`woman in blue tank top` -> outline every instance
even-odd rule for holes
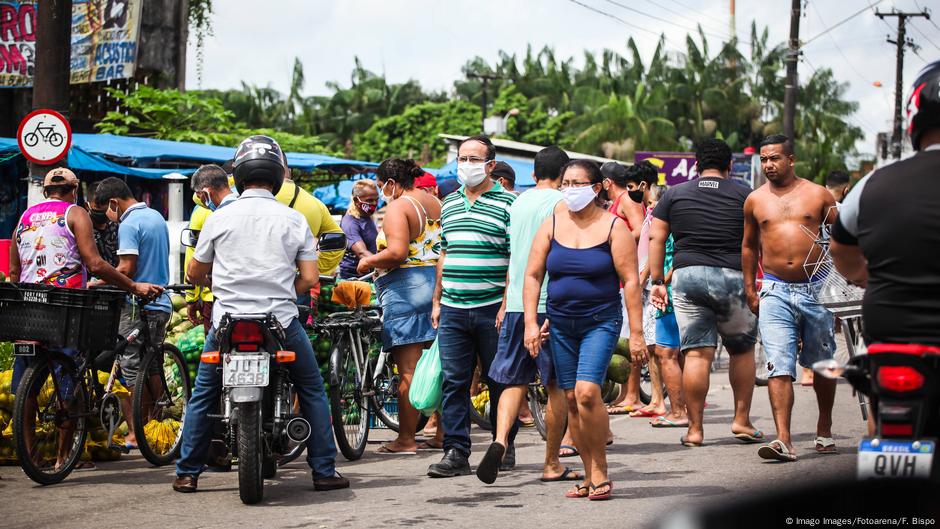
[[[568,403],[568,424],[585,467],[585,481],[566,492],[566,497],[604,500],[610,497],[613,487],[608,477],[605,444],[610,421],[601,396],[601,387],[622,326],[619,289],[622,281],[631,333],[630,347],[634,362],[646,362],[646,345],[643,338],[641,290],[639,284],[635,242],[626,225],[598,205],[597,197],[602,185],[602,175],[596,163],[586,160],[574,160],[563,167],[561,188],[565,204],[558,207],[554,215],[545,221],[535,236],[527,267],[523,294],[526,327],[525,336],[526,346],[533,357],[538,356],[544,333],[548,332],[552,358],[559,387],[565,391]],[[540,330],[537,320],[537,305],[542,282],[547,272],[548,276],[547,322]]]

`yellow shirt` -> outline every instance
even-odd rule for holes
[[[291,207],[304,215],[312,233],[315,238],[327,233],[343,233],[342,229],[331,215],[328,208],[324,203],[302,188],[296,185],[293,181],[285,180],[279,192],[275,198],[280,202]],[[318,265],[319,273],[323,275],[332,275],[338,267],[346,250],[344,249],[318,253]]]
[[[201,231],[206,218],[213,212],[207,208],[197,205],[192,213],[189,225],[189,229],[195,231]],[[211,291],[208,287],[197,287],[185,293],[185,300],[189,303],[200,301],[213,302],[213,297]],[[184,263],[184,271],[188,269],[189,263],[193,256],[195,248],[187,247],[185,252]]]

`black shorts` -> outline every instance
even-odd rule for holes
[[[490,368],[489,375],[491,379],[500,384],[507,385],[526,385],[534,382],[538,373],[542,383],[546,384],[554,380],[554,371],[548,342],[543,343],[541,351],[535,359],[531,357],[524,343],[525,325],[523,312],[507,312],[505,316],[499,335],[497,351]],[[540,326],[545,322],[546,314],[538,314],[538,321]]]

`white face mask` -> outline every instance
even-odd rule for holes
[[[460,183],[467,187],[475,187],[482,183],[486,178],[486,173],[485,169],[486,163],[460,163],[458,166],[458,179]]]
[[[594,190],[593,186],[584,186],[582,187],[568,187],[562,190],[563,198],[570,211],[575,212],[582,210],[596,198],[597,194]]]
[[[385,201],[386,203],[390,203],[396,199],[394,195],[394,188],[392,189],[392,193],[388,195],[385,194],[385,190],[389,185],[389,184],[393,182],[386,182],[386,183],[382,188],[382,197]]]

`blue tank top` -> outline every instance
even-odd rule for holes
[[[619,293],[620,281],[613,262],[609,240],[593,247],[580,249],[567,247],[554,240],[554,214],[553,216],[553,231],[550,249],[546,261],[546,271],[549,277],[547,292],[547,312],[550,317],[584,318],[619,305],[621,301]]]

